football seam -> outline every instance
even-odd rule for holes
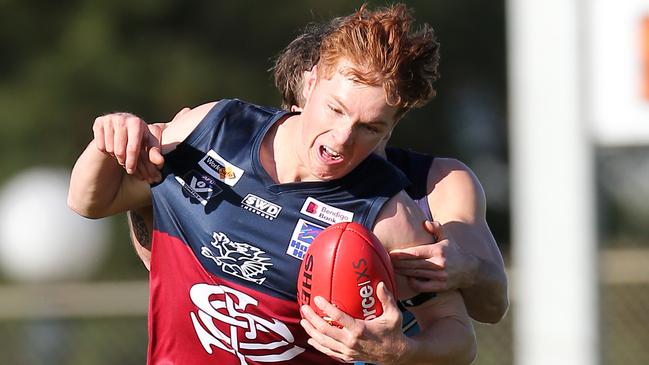
[[[332,263],[331,279],[331,283],[329,286],[328,300],[330,303],[338,308],[333,302],[334,284],[336,282],[335,277],[337,277],[337,269],[336,271],[337,263],[338,253],[341,246],[341,242],[343,235],[346,230],[348,223],[344,227],[340,226],[336,226],[335,229],[341,231],[336,240],[335,247],[333,255],[334,259]]]

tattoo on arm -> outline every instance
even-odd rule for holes
[[[151,246],[151,235],[143,217],[135,211],[130,211],[128,212],[131,222],[131,226],[133,230],[135,237],[138,241],[141,246],[147,248]]]

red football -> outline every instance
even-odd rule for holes
[[[396,297],[396,288],[393,269],[389,256],[375,235],[358,223],[342,222],[330,226],[321,232],[312,242],[305,255],[299,271],[297,287],[299,305],[310,305],[320,316],[325,317],[312,300],[316,296],[321,296],[352,317],[369,320],[381,315],[383,310],[377,295],[377,284],[382,281]]]

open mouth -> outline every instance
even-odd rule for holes
[[[338,161],[342,160],[343,156],[338,152],[325,145],[321,145],[323,146],[320,146],[320,153],[322,157],[326,160],[331,161]]]

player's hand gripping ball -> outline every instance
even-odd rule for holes
[[[343,222],[332,225],[321,232],[312,242],[305,255],[299,272],[297,287],[299,305],[309,305],[320,316],[327,319],[324,313],[315,305],[313,298],[320,296],[354,318],[368,320],[381,316],[383,309],[377,295],[377,284],[382,281],[396,297],[396,288],[393,269],[389,256],[375,235],[358,223]],[[332,325],[340,325],[329,320]]]

